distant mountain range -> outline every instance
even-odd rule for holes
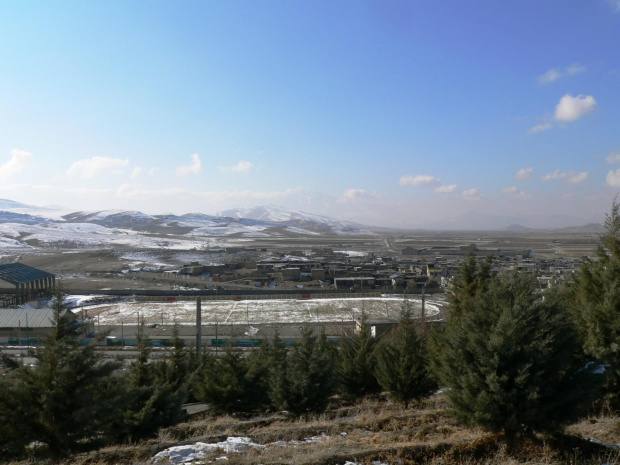
[[[324,216],[289,210],[273,205],[244,209],[232,209],[219,212],[214,216],[199,213],[150,215],[137,211],[112,210],[96,211],[73,211],[57,207],[38,207],[0,198],[0,248],[11,248],[49,246],[97,246],[114,245],[123,246],[181,248],[202,248],[236,242],[251,238],[270,238],[300,236],[339,235],[368,235],[395,232],[395,229],[366,226],[355,223],[342,221]],[[447,222],[431,225],[423,230],[489,230],[523,232],[543,228],[544,217],[517,217],[518,222],[511,222],[509,217],[496,217],[472,214]],[[571,226],[580,222],[572,217],[553,217],[552,223],[560,226],[555,229],[567,232],[599,234],[603,231],[602,225],[594,223],[582,226]],[[528,228],[522,224],[535,225]]]
[[[341,221],[322,216],[287,210],[273,205],[244,210],[238,209],[220,212],[216,215],[208,215],[199,213],[150,215],[137,211],[109,210],[101,211],[70,211],[57,208],[32,206],[0,198],[0,247],[72,245],[81,246],[112,244],[163,247],[204,247],[210,238],[226,238],[233,239],[311,235],[374,234],[370,228],[354,223]]]

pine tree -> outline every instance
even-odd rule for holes
[[[137,332],[138,354],[136,359],[130,366],[129,373],[125,380],[123,392],[123,415],[116,418],[114,422],[114,438],[118,441],[129,438],[137,439],[154,435],[160,428],[170,426],[177,423],[185,417],[182,406],[186,398],[186,392],[184,384],[166,378],[166,374],[175,370],[169,369],[169,365],[165,360],[157,371],[155,364],[149,363],[151,349],[149,340],[144,331],[144,323]]]
[[[289,380],[287,365],[287,360],[288,350],[286,346],[279,336],[277,330],[272,339],[271,344],[263,344],[260,349],[267,371],[267,380],[270,404],[275,408],[279,410],[288,410]]]
[[[413,399],[418,400],[431,394],[436,387],[436,383],[432,378],[429,371],[426,341],[418,332],[411,309],[405,306],[401,312],[398,328],[389,338],[385,340],[378,346],[376,375],[382,388],[387,391],[391,398],[403,404],[406,409]]]
[[[155,375],[155,383],[170,383],[175,391],[185,389],[189,383],[193,374],[197,368],[197,363],[195,351],[190,347],[186,347],[183,339],[180,338],[178,327],[176,323],[173,329],[172,350],[171,354],[158,362],[158,368]]]
[[[379,393],[381,389],[375,375],[376,358],[375,349],[377,341],[371,334],[370,327],[367,321],[367,316],[364,312],[361,318],[359,331],[341,338],[340,343],[337,370],[339,381],[339,387],[342,395],[350,400],[355,400],[373,394]]]
[[[310,329],[304,328],[301,332],[301,338],[293,346],[289,352],[286,362],[287,384],[287,390],[282,408],[296,415],[306,415],[310,413],[320,413],[326,409],[335,386],[334,365],[332,354],[318,337],[314,335]]]
[[[251,363],[244,357],[242,352],[232,347],[227,347],[222,356],[203,365],[198,374],[194,386],[194,394],[196,398],[203,402],[209,403],[213,411],[218,414],[251,413],[264,408],[264,401],[267,389],[262,388],[264,380],[261,376],[265,376],[263,370],[252,370]]]
[[[0,398],[0,424],[10,424],[14,431],[0,439],[0,449],[3,453],[17,455],[24,452],[24,446],[33,441],[43,444],[46,452],[53,458],[63,457],[74,451],[101,445],[107,441],[106,433],[110,422],[119,412],[118,384],[113,372],[119,367],[118,363],[103,360],[102,355],[96,352],[94,344],[82,345],[79,325],[72,321],[62,303],[62,295],[58,291],[54,305],[53,332],[45,341],[42,348],[32,354],[37,360],[35,367],[21,366],[10,371],[2,382]]]
[[[585,353],[610,366],[606,370],[606,391],[612,406],[616,409],[620,409],[620,205],[615,198],[610,212],[606,217],[605,225],[606,233],[601,237],[596,260],[585,260],[575,282],[573,303],[578,325],[582,332]]]
[[[464,314],[477,298],[485,293],[488,289],[491,279],[492,262],[493,257],[489,255],[482,261],[478,261],[474,255],[470,252],[466,257],[461,267],[459,275],[454,278],[452,283],[452,287],[448,295],[449,300],[451,304],[451,314],[457,316]]]
[[[478,425],[492,432],[502,432],[509,438],[534,431],[554,431],[578,417],[591,402],[595,394],[594,388],[601,377],[586,369],[580,369],[575,357],[579,349],[579,342],[567,311],[560,305],[561,301],[550,294],[542,302],[536,297],[534,280],[528,276],[515,274],[509,277],[492,280],[486,294],[474,299],[465,314],[449,318],[444,331],[433,338],[433,368],[441,383],[451,389],[446,394],[458,419],[467,424]]]
[[[0,457],[7,458],[13,458],[23,456],[29,443],[33,440],[33,433],[29,419],[34,418],[36,406],[31,403],[32,391],[26,387],[21,379],[21,373],[17,371],[0,377]],[[13,371],[19,367],[10,367]]]

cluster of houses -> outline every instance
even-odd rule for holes
[[[579,266],[580,260],[569,257],[556,257],[550,258],[534,257],[531,250],[516,250],[478,249],[475,244],[449,248],[444,247],[417,249],[407,246],[399,256],[378,256],[372,253],[340,252],[324,248],[308,250],[291,250],[284,253],[274,253],[266,258],[238,260],[225,264],[206,265],[194,262],[175,270],[166,271],[172,276],[194,276],[209,277],[216,283],[243,284],[258,287],[275,287],[285,282],[320,286],[334,289],[377,290],[406,290],[415,293],[425,290],[440,290],[448,288],[453,277],[458,274],[465,258],[469,253],[481,258],[489,255],[493,257],[492,272],[497,275],[506,274],[516,271],[530,273],[536,276],[542,289],[550,287],[571,278]]]

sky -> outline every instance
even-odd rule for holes
[[[269,204],[374,226],[456,228],[495,227],[513,223],[531,227],[555,227],[603,220],[620,188],[620,0],[475,0],[160,1],[156,0],[56,1],[7,0],[0,4],[0,197],[38,206],[57,205],[77,210],[124,209],[151,213],[208,213]]]

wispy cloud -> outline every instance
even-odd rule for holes
[[[463,198],[472,199],[478,199],[482,198],[482,195],[477,188],[472,188],[470,189],[464,190],[461,194]]]
[[[545,73],[537,77],[540,84],[546,84],[551,83],[561,78],[570,76],[586,71],[585,67],[577,63],[575,63],[565,68],[554,68],[549,70]]]
[[[439,193],[451,193],[456,191],[457,189],[457,185],[455,184],[451,184],[453,185],[446,185],[438,187],[434,189],[434,192]]]
[[[582,95],[574,96],[566,93],[560,100],[555,109],[554,119],[558,121],[567,122],[572,122],[595,110],[597,103],[593,96],[590,95],[586,96]]]
[[[589,172],[560,172],[556,169],[554,172],[544,175],[540,178],[544,181],[556,180],[561,179],[568,183],[573,184],[578,184],[584,182],[588,178]]]
[[[90,158],[79,160],[73,163],[66,172],[66,176],[70,179],[80,178],[89,179],[94,177],[104,171],[110,171],[115,174],[120,174],[124,168],[129,165],[129,159],[112,158],[96,156]]]
[[[533,167],[528,167],[520,169],[514,174],[514,178],[518,180],[524,180],[530,178],[531,175],[533,171]]]
[[[409,175],[405,176],[402,176],[399,181],[400,186],[426,186],[435,185],[439,183],[440,179],[436,177],[428,175],[417,175],[415,176]]]
[[[338,200],[340,202],[347,202],[359,200],[364,199],[369,199],[378,198],[381,196],[377,193],[370,193],[363,189],[351,188],[346,190],[343,194]]]
[[[253,166],[252,162],[246,161],[239,161],[237,164],[229,167],[220,167],[220,170],[224,172],[248,172]]]
[[[505,188],[501,191],[508,194],[512,194],[513,197],[520,199],[531,199],[532,195],[522,191],[515,186]]]
[[[607,0],[607,3],[611,5],[613,7],[616,12],[620,12],[620,0]]]
[[[198,154],[197,153],[190,155],[192,161],[191,165],[186,165],[178,167],[176,171],[177,176],[186,176],[192,174],[197,175],[201,173],[202,166],[201,161]]]
[[[144,168],[139,166],[136,166],[132,171],[131,175],[130,176],[131,179],[135,179],[139,177],[144,171]]]
[[[13,149],[11,152],[11,158],[4,164],[0,166],[0,180],[5,182],[18,174],[30,169],[34,164],[34,158],[32,154],[26,151],[17,149]]]
[[[606,182],[609,186],[614,187],[620,187],[620,169],[616,169],[618,170],[612,170],[608,172],[606,178]]]
[[[543,132],[552,128],[552,124],[548,122],[546,123],[539,124],[529,129],[528,133],[533,134]]]
[[[253,191],[249,190],[241,191],[200,191],[183,188],[153,189],[140,184],[125,184],[118,187],[115,192],[116,196],[122,198],[139,199],[144,200],[169,198],[186,199],[204,199],[209,201],[214,204],[223,203],[233,203],[252,200],[261,201],[272,201],[276,199],[281,199],[292,195],[296,195],[301,192],[302,188],[292,188],[281,191]]]
[[[608,154],[608,155],[605,159],[605,161],[609,164],[615,164],[620,163],[620,152],[612,152]]]

